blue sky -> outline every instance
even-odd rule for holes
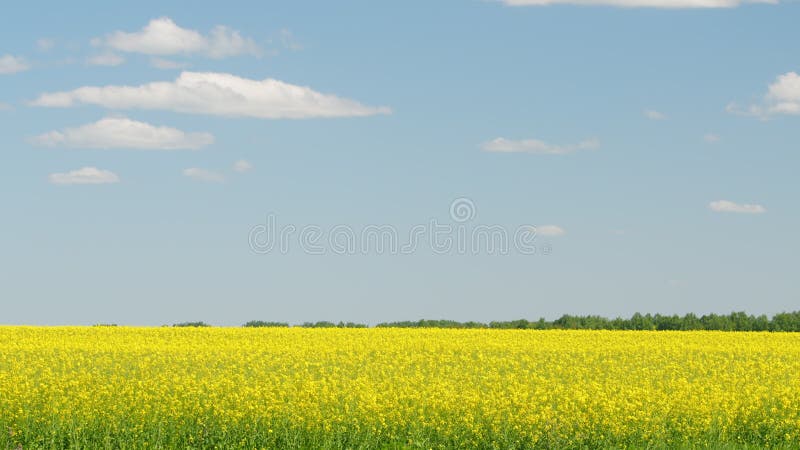
[[[15,7],[0,20],[0,204],[3,210],[0,240],[0,323],[157,325],[193,319],[232,326],[254,319],[298,322],[320,320],[369,322],[426,318],[491,321],[569,314],[629,315],[634,312],[699,313],[741,310],[761,314],[800,309],[796,259],[800,250],[797,170],[800,165],[800,2],[761,3],[730,0],[556,0],[518,6],[495,1],[223,3],[192,6],[145,1],[125,6],[90,1],[68,6],[33,1]],[[449,214],[453,200],[467,198],[472,209],[465,229],[494,224],[511,233],[521,225],[535,228],[534,255],[485,251],[436,253],[426,244],[407,254],[309,254],[294,240],[287,251],[256,252],[249,243],[254,231],[271,213],[280,226],[315,226],[327,234],[339,224],[359,233],[371,225],[390,225],[402,239],[417,224],[461,225]]]

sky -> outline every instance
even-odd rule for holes
[[[32,1],[10,7],[0,20],[0,324],[157,325],[199,320],[231,327],[250,320],[378,322],[427,318],[480,321],[551,318],[566,314],[698,313],[741,311],[764,315],[800,309],[797,257],[800,252],[800,182],[800,2],[717,0],[444,0],[433,2],[254,2],[185,4],[164,2],[54,4]]]

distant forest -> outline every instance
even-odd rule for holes
[[[765,315],[754,316],[741,312],[733,312],[729,314],[707,314],[699,316],[691,313],[683,315],[642,314],[637,313],[628,318],[619,318],[611,319],[594,315],[583,316],[571,315],[564,315],[555,320],[549,321],[543,318],[533,321],[522,319],[510,321],[494,321],[487,323],[470,321],[462,322],[447,320],[427,320],[391,322],[376,324],[377,328],[476,328],[499,329],[577,329],[600,330],[668,330],[682,331],[697,330],[745,331],[800,332],[800,311],[774,314],[771,318]],[[367,328],[365,324],[349,322],[335,322],[322,321],[304,323],[296,326],[311,328]],[[260,321],[249,321],[243,327],[289,327],[289,323]],[[174,326],[209,326],[203,322],[186,322]]]

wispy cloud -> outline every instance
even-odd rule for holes
[[[721,8],[734,8],[746,3],[757,3],[778,4],[779,0],[498,0],[509,6],[543,6],[565,4],[583,6],[607,6],[629,8],[650,8],[673,9]]]
[[[355,101],[328,94],[319,93],[307,87],[294,85],[272,79],[252,80],[225,73],[184,72],[173,82],[156,82],[138,86],[126,86],[82,87],[71,91],[42,94],[30,104],[35,106],[52,107],[70,107],[80,103],[97,105],[113,109],[135,109],[166,110],[188,113],[238,117],[252,117],[270,119],[286,118],[339,117],[353,117],[392,113],[388,107],[370,107]]]
[[[746,214],[761,214],[766,212],[766,208],[759,204],[740,204],[726,200],[720,200],[716,201],[709,202],[709,207],[712,211],[719,212],[737,213]]]
[[[97,66],[108,66],[112,67],[121,65],[125,62],[125,58],[115,53],[109,52],[96,55],[87,58],[87,64]]]
[[[520,153],[543,154],[557,155],[570,153],[581,150],[590,150],[599,148],[600,144],[599,140],[595,138],[585,140],[576,144],[568,145],[555,145],[536,139],[513,140],[500,137],[483,144],[482,149],[487,152],[504,153]]]
[[[253,165],[249,162],[245,160],[239,160],[234,163],[233,168],[234,171],[241,173],[247,172],[253,169]]]
[[[664,120],[668,117],[667,116],[661,112],[655,110],[649,109],[643,111],[643,115],[647,118],[651,120]]]
[[[29,64],[22,58],[7,54],[8,55],[0,56],[0,74],[12,74],[25,71],[30,68]]]
[[[703,136],[703,140],[708,143],[715,143],[720,141],[721,137],[718,135],[714,133],[708,133]]]
[[[215,138],[210,134],[202,132],[194,133],[163,126],[156,126],[143,122],[136,121],[123,117],[108,117],[95,122],[75,128],[67,128],[60,131],[51,131],[38,136],[32,139],[33,143],[46,146],[62,146],[76,148],[116,149],[174,150],[183,149],[198,149],[213,143]]]
[[[117,31],[102,38],[96,38],[92,40],[92,45],[108,47],[117,51],[162,56],[185,54],[183,55],[198,54],[213,58],[222,58],[244,54],[261,55],[261,49],[252,39],[243,37],[238,31],[219,25],[212,29],[209,34],[204,35],[195,30],[180,27],[171,19],[167,17],[161,17],[150,21],[145,27],[138,31],[134,32]]]
[[[54,39],[46,38],[41,38],[36,41],[37,47],[40,51],[45,52],[52,50],[56,46],[56,42]]]
[[[199,168],[188,168],[183,171],[183,175],[185,176],[199,181],[219,183],[224,181],[225,177],[221,174],[210,170]]]
[[[293,51],[298,51],[304,49],[303,45],[299,43],[293,33],[289,30],[284,28],[279,31],[278,36],[278,40],[281,46],[286,49]]]
[[[782,114],[793,115],[800,115],[800,75],[795,72],[788,72],[777,77],[775,81],[768,86],[768,90],[761,103],[752,104],[744,108],[733,102],[727,105],[726,109],[729,113],[766,118],[770,116]]]
[[[188,64],[183,62],[177,62],[172,60],[156,57],[150,58],[150,65],[153,67],[164,70],[168,70],[181,69],[189,66]]]
[[[64,173],[52,173],[48,178],[51,184],[65,185],[88,184],[108,184],[119,183],[120,177],[111,171],[98,169],[94,167],[85,167],[80,169]]]

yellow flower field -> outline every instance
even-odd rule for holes
[[[0,448],[287,447],[433,447],[655,447],[737,445],[794,447],[800,445],[800,335],[796,333],[390,329],[214,328],[41,327],[0,327]]]

